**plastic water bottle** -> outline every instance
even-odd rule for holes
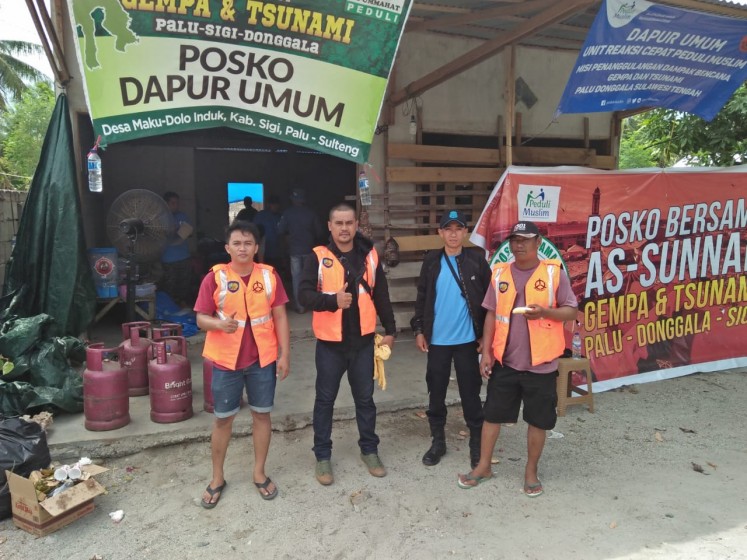
[[[573,335],[572,342],[572,358],[577,359],[582,357],[582,343],[580,335],[578,331],[575,331]]]
[[[360,201],[362,206],[369,206],[372,204],[368,179],[364,171],[361,171],[359,175],[358,186],[359,187]]]
[[[88,184],[90,192],[102,192],[101,159],[95,148],[88,153],[87,158]]]

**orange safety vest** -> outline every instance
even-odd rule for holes
[[[345,285],[345,273],[344,268],[335,255],[326,246],[318,246],[313,249],[319,261],[317,290],[328,295],[336,294]],[[321,340],[337,342],[342,341],[342,308],[333,312],[327,311],[313,311],[312,323],[313,331],[316,337]],[[371,296],[362,285],[358,285],[358,303],[361,331],[361,335],[372,334],[375,330],[377,313]],[[375,249],[371,249],[365,259],[366,263],[363,277],[373,293],[377,266],[379,261],[378,255]]]
[[[203,352],[203,356],[212,360],[221,367],[232,370],[236,369],[237,362],[245,328],[248,320],[258,349],[260,366],[265,367],[278,359],[278,343],[272,315],[272,305],[275,299],[276,283],[274,272],[271,266],[255,262],[247,286],[240,277],[228,264],[218,264],[212,267],[217,286],[213,296],[216,307],[216,315],[223,320],[235,314],[234,318],[240,323],[237,331],[231,334],[218,330],[207,330]]]
[[[499,263],[494,266],[491,284],[496,293],[495,330],[493,341],[493,352],[496,359],[502,363],[507,342],[512,311],[517,294],[511,271],[511,263]],[[532,365],[534,366],[552,361],[564,353],[565,345],[563,322],[543,318],[527,321]],[[527,282],[525,288],[525,297],[526,305],[536,304],[548,308],[557,307],[556,297],[562,268],[560,260],[548,259],[542,261]]]

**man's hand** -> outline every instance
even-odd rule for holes
[[[382,339],[381,344],[386,345],[391,349],[389,350],[393,350],[394,342],[395,341],[394,336],[390,335],[385,335]]]
[[[489,352],[487,353],[483,353],[480,363],[480,373],[483,378],[487,380],[491,376],[493,366],[495,362],[495,358],[491,355],[493,354]]]
[[[428,351],[428,345],[426,340],[424,334],[420,333],[416,335],[415,344],[416,342],[416,347],[422,352],[427,353]]]
[[[239,326],[238,321],[234,319],[236,313],[235,312],[228,318],[220,321],[218,328],[222,331],[226,333],[231,334],[236,332]]]
[[[285,353],[281,353],[276,362],[276,377],[282,381],[288,376],[289,372],[289,356]]]
[[[535,304],[532,304],[526,307],[530,308],[524,315],[527,320],[536,320],[542,318],[545,312],[545,308]]]
[[[348,284],[346,282],[340,291],[336,293],[337,305],[339,309],[347,309],[351,306],[352,300],[352,295],[346,291]]]

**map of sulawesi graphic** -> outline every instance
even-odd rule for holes
[[[85,43],[84,56],[84,63],[88,69],[95,69],[101,67],[98,60],[95,37],[96,21],[95,13],[99,11],[104,15],[99,25],[116,38],[115,45],[116,50],[124,52],[127,46],[138,42],[138,38],[130,28],[131,19],[127,11],[123,8],[118,0],[79,0],[72,3],[77,27],[82,34]]]

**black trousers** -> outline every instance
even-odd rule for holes
[[[379,438],[376,433],[376,406],[373,399],[374,387],[374,346],[372,338],[367,345],[355,352],[339,352],[320,340],[316,344],[316,394],[313,415],[314,445],[313,450],[317,460],[329,460],[332,452],[332,430],[334,405],[340,386],[342,378],[346,371],[355,405],[356,419],[359,432],[359,446],[362,454],[374,454],[378,452]]]
[[[426,380],[429,396],[429,405],[427,414],[431,428],[443,428],[446,422],[447,410],[445,403],[451,369],[452,360],[455,368],[458,386],[465,422],[470,429],[478,429],[482,427],[484,417],[480,394],[482,383],[482,378],[479,371],[479,362],[476,341],[467,344],[442,346],[438,345],[429,345],[428,350]]]

